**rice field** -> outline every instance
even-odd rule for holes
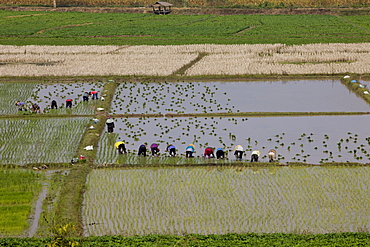
[[[137,83],[123,83],[118,86],[112,103],[111,114],[151,113],[158,113],[162,114],[171,113],[198,113],[239,112],[357,112],[362,111],[366,112],[370,109],[368,104],[347,89],[337,80],[287,80],[285,81],[261,81],[239,82],[181,82],[171,83],[167,82],[151,83],[147,82]]]
[[[205,234],[248,233],[308,233],[357,232],[370,227],[368,218],[369,206],[368,186],[369,174],[368,167],[343,167],[275,168],[269,169],[187,168],[139,169],[111,170],[95,170],[89,174],[87,181],[87,190],[84,196],[83,216],[85,235],[122,235],[126,236],[156,234],[167,234],[182,235],[190,233]]]
[[[202,59],[194,64],[183,73],[188,76],[211,75],[279,75],[312,74],[326,74],[330,75],[348,73],[367,74],[370,68],[368,63],[370,47],[368,43],[348,44],[336,43],[331,44],[315,44],[287,46],[283,44],[245,45],[217,45],[207,44],[203,45],[143,46],[94,46],[87,48],[83,46],[75,46],[71,48],[64,46],[59,47],[51,46],[11,46],[1,45],[0,64],[0,76],[98,76],[123,75],[168,76],[176,73],[184,66],[189,64],[201,54],[205,55]]]
[[[32,163],[68,163],[75,155],[81,139],[87,127],[90,119],[81,117],[79,118],[45,119],[22,119],[14,120],[6,119],[0,120],[0,164],[13,164],[22,165]]]
[[[9,170],[5,169],[5,170],[0,171],[0,215],[1,213],[0,222],[0,236],[15,236],[22,235],[29,226],[29,221],[33,208],[33,204],[36,200],[41,188],[41,181],[44,176],[42,173],[35,173],[34,171],[16,170]]]
[[[42,113],[65,114],[74,114],[78,115],[93,114],[95,111],[97,102],[91,100],[87,103],[82,101],[82,96],[84,92],[89,92],[95,90],[99,92],[99,97],[104,95],[103,89],[104,83],[100,82],[86,82],[46,84],[35,82],[24,82],[17,81],[11,82],[0,83],[0,91],[5,93],[0,97],[0,114],[15,114],[19,113],[26,114],[30,113],[32,104],[36,103],[40,106]],[[14,105],[16,101],[26,102],[25,106],[26,112],[18,112],[18,107]],[[65,109],[65,100],[69,98],[73,100],[73,105],[71,109]],[[58,109],[51,110],[50,108],[52,99],[57,101]]]
[[[367,127],[369,119],[369,115],[359,116],[319,116],[297,117],[206,117],[178,118],[129,118],[115,119],[115,135],[103,134],[98,145],[98,164],[108,163],[129,164],[141,164],[145,162],[161,163],[157,158],[146,160],[136,157],[139,146],[146,143],[148,147],[153,143],[159,143],[162,156],[167,157],[165,150],[168,144],[173,144],[177,148],[180,159],[173,159],[172,164],[180,164],[188,162],[199,163],[208,162],[201,158],[206,147],[222,148],[228,152],[228,161],[235,161],[233,149],[237,145],[242,145],[246,151],[244,159],[248,161],[253,150],[261,150],[260,161],[268,162],[267,154],[270,149],[276,149],[278,161],[283,162],[301,162],[315,164],[326,162],[351,162],[368,163],[370,159],[369,149],[370,141],[370,131]],[[197,147],[195,155],[200,161],[186,161],[185,150],[189,143],[193,143]],[[119,140],[124,140],[130,154],[119,156],[114,149],[114,143]],[[171,158],[166,158],[166,163],[171,164]]]
[[[105,94],[103,91],[104,83],[100,82],[80,82],[78,83],[71,83],[43,84],[38,84],[33,91],[33,95],[32,100],[37,102],[44,111],[45,112],[56,113],[60,114],[69,113],[81,115],[88,114],[93,114],[97,108],[96,106],[98,101],[92,100],[90,95],[88,102],[84,102],[82,97],[84,92],[99,91],[99,98]],[[73,106],[70,110],[65,108],[65,100],[69,98],[73,100]],[[56,100],[59,107],[58,109],[50,109],[51,101]]]
[[[1,101],[0,108],[0,114],[16,114],[18,111],[18,107],[15,106],[15,103],[17,100],[22,102],[26,102],[30,99],[32,95],[32,91],[36,84],[34,83],[29,83],[16,82],[12,83],[0,83],[0,90],[2,93],[0,103]]]

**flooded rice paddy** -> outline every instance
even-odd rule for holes
[[[133,113],[199,113],[232,112],[336,112],[369,111],[370,107],[361,99],[351,92],[337,80],[300,80],[298,81],[265,81],[243,82],[202,82],[152,83],[123,83],[117,89],[112,105],[112,113],[116,114]]]
[[[6,120],[0,120],[0,164],[13,164],[22,165],[30,163],[68,163],[74,156],[80,142],[90,119],[83,117],[79,118],[45,119],[28,119]]]
[[[25,83],[16,81],[18,82],[0,83],[0,91],[5,93],[0,97],[2,104],[0,104],[0,114],[18,114],[18,107],[14,105],[16,101],[26,102],[26,107],[24,108],[31,109],[31,104],[38,103],[43,113],[68,114],[93,114],[95,108],[96,102],[91,100],[87,103],[81,102],[83,101],[82,96],[84,92],[89,92],[95,90],[101,92],[103,88],[104,84],[95,82],[93,83],[84,82],[78,83],[65,83],[47,84],[32,82]],[[65,101],[69,98],[73,100],[73,105],[72,109],[65,109]],[[50,110],[51,100],[56,100],[58,106],[58,110]]]
[[[268,161],[267,154],[270,149],[276,149],[278,156],[278,160],[282,162],[291,162],[296,161],[317,164],[324,162],[356,162],[365,163],[370,161],[369,145],[370,141],[370,130],[367,126],[370,120],[370,116],[366,115],[354,116],[322,116],[300,117],[231,117],[223,118],[219,117],[169,118],[128,118],[116,119],[115,135],[110,136],[104,132],[98,149],[107,150],[106,145],[112,146],[116,140],[124,140],[128,149],[135,153],[141,144],[159,143],[162,154],[168,144],[174,144],[180,155],[184,155],[186,146],[192,142],[197,148],[195,156],[202,156],[203,152],[206,147],[222,148],[228,152],[228,158],[234,161],[233,150],[235,145],[242,145],[246,150],[245,159],[250,159],[251,150],[261,150],[261,161]],[[106,162],[115,162],[118,156],[115,152]],[[113,148],[106,152],[114,152]],[[104,152],[99,152],[102,157]]]
[[[65,106],[65,102],[68,98],[73,100],[73,107],[69,110],[74,114],[93,114],[97,103],[95,100],[91,100],[91,95],[88,102],[83,102],[83,97],[84,92],[99,91],[99,99],[102,95],[103,83],[70,83],[66,84],[64,83],[62,84],[51,84],[53,85],[45,84],[38,84],[33,91],[33,100],[39,104],[42,109],[46,109],[49,108],[52,100],[56,100],[58,105],[63,107],[65,109],[51,110],[47,110],[53,113],[63,113],[66,111]]]
[[[262,233],[308,233],[357,232],[370,227],[368,216],[369,209],[368,196],[370,174],[367,167],[324,167],[288,168],[248,169],[202,168],[127,169],[123,170],[95,170],[89,174],[87,181],[87,190],[84,196],[83,208],[82,212],[86,236],[113,234],[128,236],[154,234],[172,234],[181,235],[190,233],[207,234],[245,233],[249,232]]]

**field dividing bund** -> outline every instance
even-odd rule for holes
[[[354,232],[368,228],[368,187],[369,173],[367,167],[355,167],[271,168],[267,169],[259,168],[246,169],[238,168],[178,168],[93,170],[89,175],[87,181],[87,190],[84,196],[83,216],[85,235],[103,235],[107,233],[126,236],[154,234],[182,235],[191,233],[206,234],[244,233],[248,232],[263,233],[309,233]]]

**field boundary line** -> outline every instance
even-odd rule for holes
[[[206,52],[199,52],[197,57],[193,60],[183,66],[179,69],[173,73],[172,72],[172,76],[180,75],[184,75],[187,70],[198,62],[206,56],[210,54]]]
[[[82,24],[66,25],[68,26],[55,27],[42,30],[39,31],[34,34],[41,34],[47,31],[52,30],[57,30],[62,29],[75,27],[89,25],[94,24],[92,23],[82,23]]]
[[[363,26],[357,24],[341,16],[338,16],[336,17],[350,24],[354,27],[356,27],[370,34],[370,29]]]

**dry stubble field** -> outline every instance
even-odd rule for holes
[[[349,73],[364,74],[370,72],[370,43],[350,44],[336,43],[338,44],[314,44],[289,46],[281,44],[245,45],[213,45],[209,44],[201,45],[153,46],[48,46],[14,46],[0,45],[0,76],[108,76],[112,75],[127,76],[139,75],[146,76],[167,76],[181,74],[188,76],[237,75],[329,75]]]

